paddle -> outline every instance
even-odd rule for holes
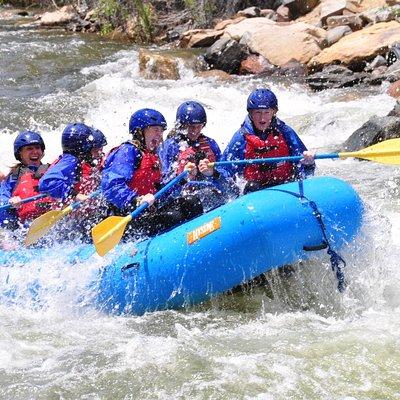
[[[25,241],[25,245],[28,246],[38,241],[42,237],[60,220],[71,212],[77,209],[82,205],[82,201],[75,201],[75,202],[61,210],[51,210],[40,216],[33,221],[28,231]],[[98,196],[101,192],[99,190],[92,193],[88,196],[88,199]]]
[[[390,139],[368,147],[358,151],[350,152],[316,154],[314,159],[335,159],[340,158],[342,159],[351,157],[373,161],[384,164],[400,165],[400,138]],[[264,158],[256,159],[240,160],[222,161],[210,163],[209,166],[237,165],[241,165],[265,163],[275,163],[287,161],[292,162],[299,162],[304,156],[289,156],[287,157]]]
[[[119,243],[124,233],[127,224],[143,212],[149,205],[146,201],[127,216],[111,216],[101,222],[92,228],[92,236],[97,252],[100,256],[104,256]],[[187,176],[188,171],[184,171],[169,182],[159,191],[154,194],[155,199],[158,199],[172,187]]]
[[[28,198],[22,199],[19,204],[22,204],[37,200],[48,196],[45,194],[39,194]],[[0,206],[0,211],[10,208],[15,207],[11,204],[10,203]]]

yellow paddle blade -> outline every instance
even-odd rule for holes
[[[28,246],[35,243],[49,231],[59,220],[72,211],[72,207],[68,206],[62,210],[53,210],[49,211],[35,219],[31,224],[28,231],[25,241],[25,245]]]
[[[114,216],[109,217],[104,220],[92,228],[92,237],[97,253],[101,256],[105,255],[119,243],[124,233],[127,224],[133,218],[129,215],[124,217]]]
[[[396,138],[394,139],[390,139],[368,147],[358,151],[352,152],[347,152],[339,153],[339,157],[342,158],[353,157],[373,161],[384,164],[400,165],[400,138]]]

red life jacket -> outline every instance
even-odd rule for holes
[[[198,158],[199,156],[202,159],[207,158],[211,162],[215,162],[216,158],[208,140],[204,135],[200,135],[196,142],[190,146],[180,152],[177,159],[178,164],[176,172],[178,174],[182,173],[186,164],[190,162],[197,164]]]
[[[49,164],[43,164],[35,171],[33,171],[27,167],[21,166],[17,167],[11,171],[13,178],[17,181],[14,189],[11,197],[18,196],[22,199],[34,196],[39,194],[38,186],[39,180],[49,168]],[[22,204],[15,210],[17,215],[21,222],[34,219],[51,209],[53,204],[55,204],[53,200],[47,197]]]
[[[153,194],[156,193],[159,188],[161,181],[162,176],[161,171],[160,160],[157,154],[151,153],[147,151],[141,153],[140,162],[136,169],[128,185],[129,188],[136,191],[139,196],[141,196],[149,193]]]
[[[257,136],[253,134],[246,134],[245,137],[246,142],[245,153],[245,159],[255,159],[262,158],[283,157],[290,156],[289,147],[280,131],[275,131],[268,134],[266,140],[262,140]],[[292,163],[285,162],[274,164],[256,164],[246,166],[244,170],[244,176],[247,181],[255,181],[265,185],[271,186],[286,182],[293,180],[295,171]]]
[[[78,181],[74,185],[74,192],[82,194],[87,195],[93,192],[99,187],[101,179],[101,171],[100,164],[94,166],[86,161],[82,161],[78,167]]]

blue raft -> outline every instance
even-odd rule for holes
[[[98,307],[107,312],[116,313],[142,314],[149,311],[177,308],[199,303],[215,295],[226,291],[272,269],[309,258],[322,248],[338,251],[355,238],[362,224],[363,204],[354,189],[344,181],[329,177],[314,177],[300,183],[290,183],[248,194],[163,234],[138,243],[124,243],[117,246],[114,253],[109,256],[112,261],[94,278],[92,287],[97,293],[93,300]]]

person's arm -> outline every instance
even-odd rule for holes
[[[65,199],[70,195],[77,180],[77,173],[79,161],[75,156],[66,153],[62,155],[58,162],[49,168],[40,180],[39,183],[39,190],[41,193],[45,193],[54,198],[59,199]]]
[[[279,125],[280,125],[280,129],[286,140],[288,144],[290,151],[290,156],[302,156],[303,152],[307,151],[307,148],[295,131],[290,127],[281,121],[278,121]],[[314,163],[306,165],[301,163],[298,167],[300,170],[300,172],[303,172],[305,177],[314,175],[315,170],[316,166],[314,161]]]
[[[212,182],[223,194],[234,197],[238,195],[238,189],[234,181],[234,180],[226,170],[226,169],[221,166],[209,169],[209,174],[204,176],[204,180]],[[209,144],[214,154],[216,162],[220,161],[222,156],[221,151],[216,141],[208,137]],[[205,169],[205,164],[202,160],[199,164],[199,170]],[[206,160],[208,165],[209,160]],[[204,167],[201,167],[203,163]]]
[[[137,159],[140,155],[138,150],[132,145],[127,143],[122,145],[107,157],[103,171],[101,185],[102,192],[107,200],[121,210],[122,210],[134,207],[134,203],[136,202],[137,192],[128,187],[128,184],[134,175]]]
[[[245,156],[245,149],[246,143],[242,130],[238,130],[234,135],[224,151],[221,157],[221,161],[226,161],[243,160]],[[242,165],[236,165],[232,164],[224,166],[224,170],[228,173],[228,175],[232,177],[236,174],[241,175],[243,174],[244,166]]]
[[[7,178],[0,184],[0,205],[5,205],[9,204],[9,201],[16,184],[16,182],[10,173]],[[0,225],[3,225],[7,221],[14,220],[15,216],[12,211],[12,209],[8,208],[0,211]]]

